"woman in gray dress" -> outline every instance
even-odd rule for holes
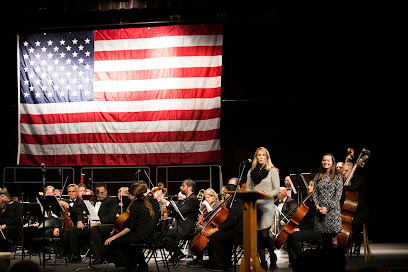
[[[251,168],[248,172],[247,179],[246,190],[255,190],[266,194],[275,198],[279,193],[280,185],[279,175],[278,171],[271,162],[270,155],[267,149],[263,147],[260,147],[256,150]],[[261,198],[257,200],[257,231],[258,229],[257,238],[258,236],[257,248],[261,261],[261,265],[263,269],[267,270],[267,265],[265,257],[265,248],[269,250],[271,266],[270,264],[270,270],[274,270],[276,267],[276,262],[277,258],[274,252],[274,244],[273,240],[269,235],[269,231],[272,225],[275,212],[273,199],[265,198]]]
[[[314,179],[315,183],[313,194],[313,200],[316,206],[317,212],[315,218],[315,231],[322,234],[323,241],[325,245],[337,245],[337,233],[341,232],[342,228],[341,213],[340,201],[342,194],[343,186],[341,176],[336,171],[336,163],[332,154],[326,153],[322,159],[318,175],[316,175]]]

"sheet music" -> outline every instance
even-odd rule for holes
[[[95,207],[91,204],[89,200],[85,200],[83,201],[87,208],[89,212],[89,216],[88,217],[91,222],[97,222],[101,220],[96,212]]]
[[[175,210],[180,216],[183,221],[187,220],[183,217],[183,216],[179,209],[178,210],[177,204],[176,206],[173,200],[170,200],[171,205],[172,205]]]

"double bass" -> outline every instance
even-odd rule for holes
[[[344,199],[342,202],[341,207],[342,231],[337,234],[337,238],[339,247],[344,248],[346,247],[350,234],[352,228],[352,224],[355,213],[357,208],[358,202],[358,192],[347,191],[344,195]],[[363,168],[366,162],[370,155],[370,151],[364,148],[363,148],[356,162],[349,175],[345,181],[343,186],[350,186],[351,180],[357,167],[359,166]],[[350,161],[348,159],[352,158],[351,153],[346,159],[346,161]],[[354,153],[354,149],[348,148],[349,152]]]

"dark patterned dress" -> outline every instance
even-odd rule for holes
[[[324,175],[321,180],[316,181],[315,184],[313,194],[313,200],[315,204],[321,207],[326,207],[328,211],[327,214],[323,215],[319,212],[316,212],[315,221],[315,225],[314,230],[318,233],[338,233],[342,231],[341,210],[340,201],[342,194],[343,187],[342,182],[340,175],[336,175],[334,181],[330,182],[330,175]],[[317,177],[316,175],[315,181]]]

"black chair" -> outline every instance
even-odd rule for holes
[[[68,262],[66,254],[64,250],[63,239],[61,238],[52,236],[53,229],[57,228],[62,229],[64,228],[64,221],[59,218],[46,218],[43,224],[42,222],[38,228],[40,234],[42,234],[44,230],[46,233],[45,240],[45,244],[42,245],[43,250],[43,254],[46,254],[48,249],[49,256],[48,260],[52,260],[50,257],[51,253],[54,253],[54,270],[59,253],[63,252],[63,258],[64,256],[66,267]],[[32,239],[32,243],[43,243],[43,235]],[[41,266],[41,254],[39,254],[39,260]],[[49,230],[48,232],[47,234],[47,230]],[[30,258],[31,260],[31,253]]]

